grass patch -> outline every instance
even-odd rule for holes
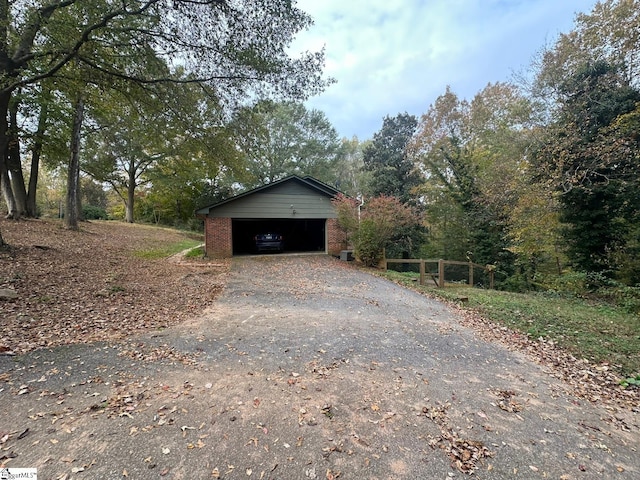
[[[552,340],[579,358],[584,358],[592,362],[608,362],[621,376],[633,376],[640,372],[640,315],[630,312],[624,306],[554,294],[536,293],[523,294],[458,286],[451,286],[441,289],[430,286],[420,286],[416,280],[417,274],[389,271],[381,273],[384,277],[437,298],[452,301],[467,297],[461,308],[473,310],[486,319],[524,333],[535,339],[541,337]]]
[[[199,246],[190,250],[185,254],[185,258],[203,258],[205,254],[205,247],[202,245]]]
[[[158,259],[165,258],[191,248],[193,248],[201,244],[201,241],[196,239],[185,239],[178,242],[166,244],[160,247],[153,248],[142,250],[138,250],[134,252],[134,256],[145,259]]]

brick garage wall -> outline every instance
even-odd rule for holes
[[[333,255],[339,256],[341,251],[347,248],[346,239],[346,234],[343,230],[339,228],[338,223],[336,218],[328,218],[327,221],[327,246],[328,254]]]
[[[232,229],[232,218],[216,218],[207,217],[205,220],[205,246],[207,258],[228,258],[233,256]],[[328,254],[339,256],[341,251],[346,248],[346,234],[338,226],[337,219],[330,217],[327,221],[327,248]]]
[[[205,221],[205,242],[206,256],[210,258],[225,258],[232,257],[233,253],[232,240],[232,222],[231,218],[215,218],[207,217]]]

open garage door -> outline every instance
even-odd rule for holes
[[[244,255],[256,253],[254,237],[259,234],[266,233],[278,233],[284,237],[284,252],[322,252],[326,251],[325,237],[326,219],[320,219],[233,219],[232,224],[233,255]]]

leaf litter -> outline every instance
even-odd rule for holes
[[[200,262],[196,260],[165,259],[149,260],[134,256],[135,251],[157,248],[184,240],[184,234],[168,229],[155,229],[151,232],[145,227],[115,222],[83,222],[79,233],[63,229],[60,222],[48,220],[30,220],[12,221],[2,220],[2,234],[11,247],[0,250],[0,287],[14,290],[19,294],[16,300],[2,303],[3,323],[0,333],[0,354],[19,354],[45,347],[100,341],[118,341],[142,332],[167,328],[195,315],[212,305],[223,289],[230,262]],[[148,356],[153,356],[153,352],[144,352]],[[170,355],[165,351],[158,356]]]

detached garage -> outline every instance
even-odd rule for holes
[[[331,201],[340,191],[310,177],[291,176],[198,210],[195,215],[205,220],[205,233],[206,255],[210,258],[223,258],[257,252],[255,236],[267,234],[283,236],[283,252],[322,252],[338,256],[341,250],[346,248],[344,233],[338,228],[335,211]]]

